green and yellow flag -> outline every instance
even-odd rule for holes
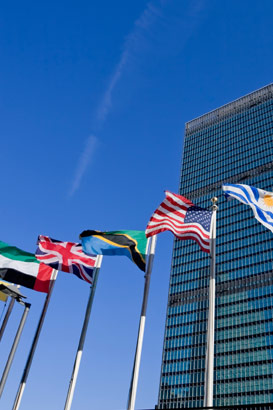
[[[136,231],[132,230],[124,231],[112,231],[104,232],[92,230],[86,230],[79,235],[82,242],[83,251],[90,255],[95,255],[99,254],[104,255],[124,255],[130,258],[141,270],[145,271],[146,261],[145,263],[146,254],[147,239],[145,235],[145,231]]]

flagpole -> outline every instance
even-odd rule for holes
[[[44,305],[36,331],[32,344],[26,364],[17,393],[13,406],[12,410],[18,410],[21,402],[22,397],[25,387],[27,379],[32,362],[33,358],[37,345],[40,334],[43,324],[49,303],[55,282],[58,272],[57,270],[53,270],[51,281],[50,288],[45,300]]]
[[[211,234],[211,252],[210,256],[211,258],[210,271],[209,294],[209,313],[208,317],[207,340],[206,365],[205,371],[204,402],[204,407],[213,407],[213,384],[214,362],[214,343],[215,321],[215,260],[216,238],[216,213],[218,208],[216,204],[218,199],[215,197],[211,200],[213,203],[212,209]]]
[[[1,340],[3,335],[7,324],[8,320],[13,308],[15,301],[14,297],[13,299],[12,297],[8,307],[6,314],[2,323],[2,325],[0,331],[0,342]]]
[[[149,256],[145,278],[144,290],[142,306],[140,319],[139,326],[138,335],[133,368],[131,382],[130,386],[128,399],[127,410],[135,410],[135,405],[136,395],[138,380],[140,363],[143,341],[144,329],[145,325],[147,306],[151,274],[153,263],[155,251],[156,241],[156,235],[151,237],[150,246]]]
[[[19,326],[12,346],[6,365],[4,370],[2,376],[0,383],[0,398],[2,394],[4,389],[4,388],[10,369],[20,338],[30,309],[31,304],[21,301],[20,303],[24,305],[25,307]]]
[[[76,355],[73,369],[66,399],[64,410],[70,410],[72,403],[73,397],[80,365],[84,344],[88,326],[90,316],[97,283],[103,256],[99,254],[96,259],[95,271],[94,275],[94,279],[93,283],[90,288],[90,293],[86,309],[85,318],[83,324],[82,330]]]
[[[2,324],[0,331],[0,342],[2,338],[8,322],[9,318],[15,302],[16,296],[19,296],[19,293],[18,295],[14,295],[14,291],[12,297],[11,295],[11,300],[9,304],[8,309],[6,313],[3,321]],[[20,287],[20,285],[16,285],[17,289],[21,288]]]

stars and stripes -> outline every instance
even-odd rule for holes
[[[273,193],[255,187],[242,184],[223,184],[222,188],[226,197],[231,197],[235,198],[241,202],[251,207],[254,213],[255,218],[267,228],[273,232]]]
[[[64,242],[52,239],[46,236],[40,235],[38,238],[38,246],[35,257],[41,262],[50,266],[55,269],[74,274],[81,279],[87,281],[88,283],[92,283],[93,273],[96,261],[96,256],[88,256],[83,251],[80,243]]]
[[[167,191],[165,191],[166,198],[165,199],[156,210],[150,219],[145,232],[147,237],[154,235],[167,230],[171,231],[177,238],[182,240],[191,239],[196,241],[204,252],[210,253],[211,223],[212,215],[212,211],[207,210],[194,205],[191,201],[184,197]]]

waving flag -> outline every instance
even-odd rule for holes
[[[222,188],[226,197],[233,197],[237,199],[241,202],[251,207],[254,213],[255,218],[267,228],[273,232],[273,193],[254,187],[242,184],[223,184]]]
[[[0,278],[13,283],[18,284],[31,289],[42,292],[47,293],[49,292],[51,280],[53,280],[53,269],[37,260],[34,254],[26,252],[16,247],[8,245],[7,243],[0,241]]]
[[[136,231],[132,230],[124,231],[114,231],[104,232],[92,230],[86,230],[79,235],[82,242],[83,250],[86,254],[117,255],[124,255],[130,258],[141,270],[145,271],[145,265],[146,251],[147,239],[144,231]]]
[[[191,239],[196,241],[204,252],[210,253],[210,240],[211,236],[210,232],[212,215],[212,211],[207,210],[194,205],[191,201],[184,197],[167,191],[165,191],[166,198],[165,199],[156,210],[150,219],[145,232],[147,237],[149,237],[167,230],[171,231],[177,238],[182,240]]]
[[[93,273],[95,266],[96,256],[88,256],[83,252],[82,247],[79,243],[63,242],[52,239],[46,236],[40,235],[38,238],[38,247],[36,253],[36,258],[40,261],[58,270],[74,274],[81,279],[87,281],[88,283],[92,283]]]

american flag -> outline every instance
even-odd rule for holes
[[[147,237],[149,237],[167,230],[171,231],[180,240],[192,239],[196,241],[204,252],[210,253],[210,247],[212,211],[207,210],[194,205],[191,201],[184,197],[167,191],[165,191],[166,198],[158,207],[150,219],[145,232]]]
[[[92,283],[93,276],[96,260],[96,256],[88,256],[83,252],[81,244],[69,242],[62,242],[39,234],[38,241],[38,247],[35,255],[38,260],[50,266],[55,269],[74,274],[81,279],[87,281],[88,283]]]

